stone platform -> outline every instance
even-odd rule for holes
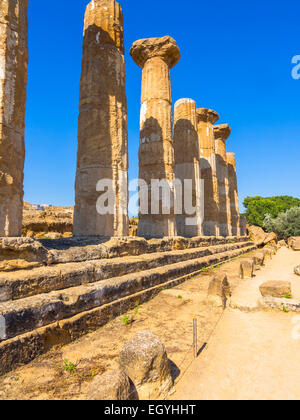
[[[67,239],[48,241],[28,241],[23,238],[2,240],[1,257],[14,254],[12,248],[28,263],[33,262],[41,266],[20,270],[0,272],[0,317],[2,328],[0,344],[0,375],[20,364],[27,363],[54,346],[70,342],[91,331],[95,330],[114,318],[150,299],[164,289],[173,287],[200,272],[205,268],[227,261],[255,249],[255,245],[245,237],[219,238],[202,237],[187,239],[177,237],[148,241],[138,238],[112,239],[96,238]],[[33,250],[37,250],[36,261],[32,261],[35,255]]]

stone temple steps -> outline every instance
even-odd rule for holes
[[[4,274],[0,275],[0,293],[2,302],[0,306],[1,321],[5,328],[5,333],[0,344],[0,374],[6,372],[20,363],[26,363],[48,350],[55,345],[67,343],[103,325],[115,317],[125,313],[137,304],[149,300],[164,288],[173,287],[200,272],[203,268],[220,263],[255,249],[254,245],[245,238],[245,242],[231,243],[207,247],[140,255],[136,257],[113,258],[109,260],[88,261],[81,263],[72,263]]]

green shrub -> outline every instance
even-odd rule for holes
[[[263,227],[267,232],[275,232],[280,239],[287,239],[292,236],[300,236],[300,207],[293,207],[284,213],[280,213],[277,218],[273,218],[269,215],[266,215],[264,220]]]

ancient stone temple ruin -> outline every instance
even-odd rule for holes
[[[78,148],[75,193],[74,236],[60,239],[21,237],[22,227],[24,145],[24,124],[27,70],[27,0],[0,0],[0,330],[0,377],[20,364],[28,363],[57,345],[65,345],[100,327],[169,289],[199,274],[205,269],[235,258],[256,249],[256,245],[246,236],[245,222],[239,215],[235,154],[226,152],[226,143],[231,131],[227,124],[216,126],[219,116],[214,110],[198,108],[195,100],[186,98],[176,101],[173,118],[170,71],[180,60],[180,51],[175,40],[168,36],[135,41],[131,50],[131,56],[142,69],[142,83],[139,162],[140,200],[138,237],[128,237],[128,150],[126,82],[122,9],[115,0],[92,0],[87,7],[85,16],[78,130]],[[161,185],[168,187],[169,204],[161,191]],[[71,215],[67,225],[72,226]]]
[[[25,111],[28,55],[27,14],[28,0],[1,0],[0,5],[0,236],[20,236],[22,232],[23,185],[23,174],[25,154],[24,136],[25,122]]]
[[[176,41],[169,36],[159,38],[142,39],[134,42],[130,52],[133,59],[142,69],[142,80],[139,159],[140,201],[138,235],[145,238],[215,236],[246,235],[245,221],[239,215],[235,155],[226,151],[226,143],[231,131],[228,125],[213,125],[220,119],[216,111],[197,107],[193,99],[181,99],[176,102],[173,116],[170,71],[179,61],[181,57]],[[84,22],[83,51],[80,91],[77,165],[75,189],[74,236],[128,237],[128,154],[127,103],[125,90],[126,74],[124,55],[124,37],[122,7],[114,0],[93,0],[87,5]],[[24,126],[28,56],[27,47],[27,0],[2,0],[0,7],[0,220],[0,237],[20,236],[22,232],[24,145]],[[161,192],[165,185],[169,190],[168,198]]]
[[[113,0],[93,1],[87,7],[85,16],[84,29],[82,69],[80,85],[80,100],[79,111],[77,169],[75,190],[74,235],[79,236],[91,235],[120,236],[128,236],[128,180],[127,176],[128,168],[127,106],[125,90],[126,73],[125,69],[124,50],[123,16],[121,6]],[[99,200],[105,201],[106,188],[114,193],[114,201],[107,213],[102,215],[97,204]],[[99,185],[99,181],[111,180],[111,185]]]

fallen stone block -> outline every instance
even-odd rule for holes
[[[226,273],[224,273],[220,271],[214,273],[213,277],[210,282],[208,290],[208,300],[212,303],[216,303],[218,307],[219,306],[226,307],[227,300],[231,295],[231,290]]]
[[[254,276],[254,270],[255,266],[253,260],[251,259],[242,259],[240,263],[240,270],[239,275],[241,279],[249,278],[253,278]]]
[[[292,249],[295,251],[300,251],[300,237],[296,237],[292,242]]]
[[[278,246],[281,248],[282,247],[287,247],[287,244],[285,240],[282,240],[278,242]]]
[[[19,238],[0,238],[0,271],[11,271],[17,269],[25,269],[32,268],[48,264],[49,257],[48,254],[48,250],[39,242],[29,238],[17,237]]]
[[[103,375],[99,375],[95,377],[89,386],[87,393],[87,400],[105,401],[114,400],[122,401],[131,399],[131,388],[129,379],[125,373],[121,369],[117,369],[107,373]]]
[[[294,270],[295,274],[299,275],[300,277],[300,265],[298,266],[296,266]]]
[[[288,296],[292,296],[291,284],[290,282],[282,281],[270,281],[263,283],[260,287],[260,291],[263,297],[270,297],[283,298]]]
[[[136,388],[139,399],[155,399],[169,391],[173,385],[173,381],[171,376],[170,365],[165,348],[159,337],[148,331],[141,331],[132,338],[123,348],[120,355],[120,366],[131,380]]]

